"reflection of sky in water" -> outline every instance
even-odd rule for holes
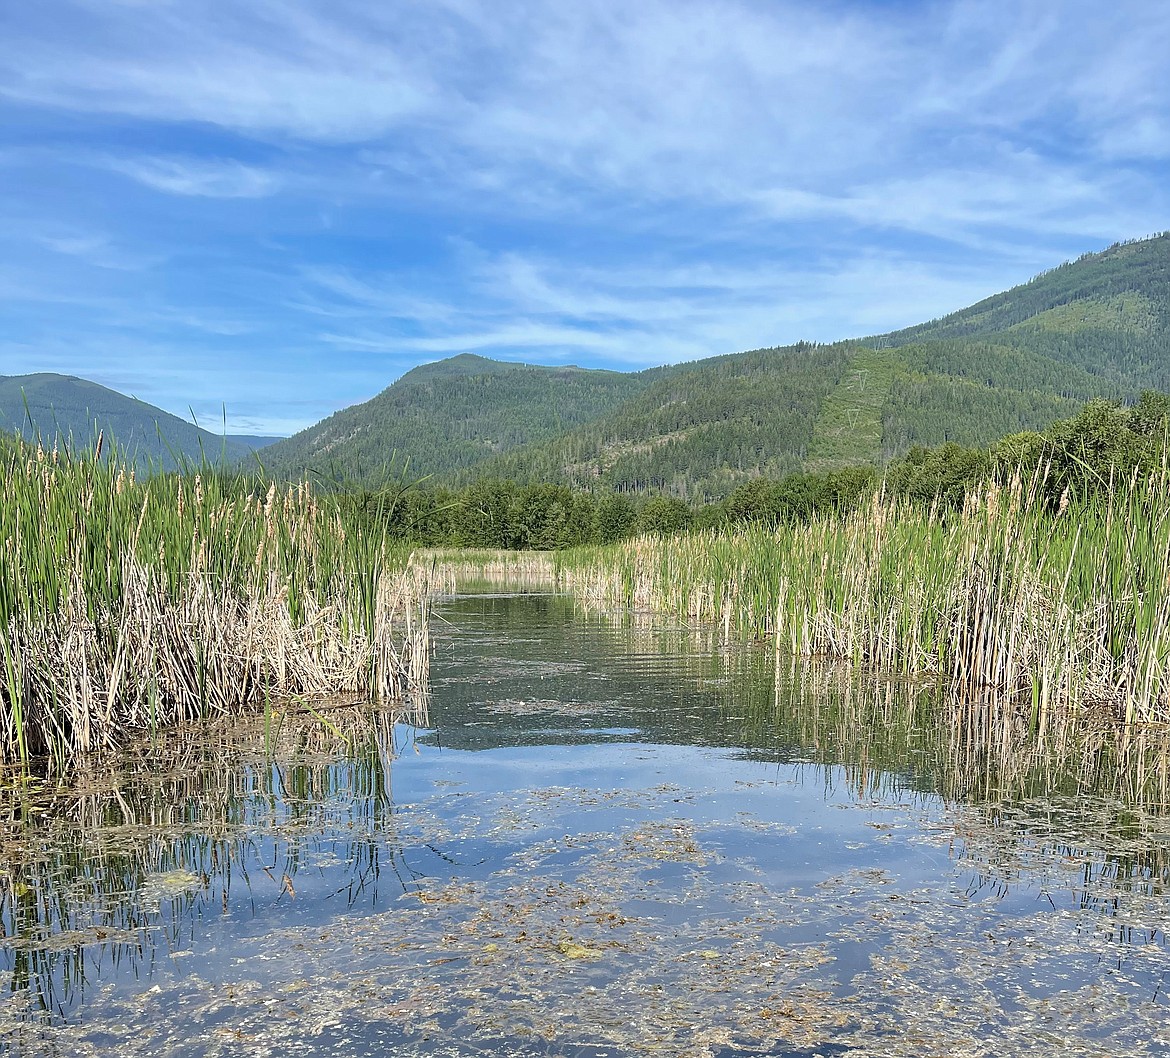
[[[336,741],[288,733],[269,764],[255,743],[210,753],[206,781],[166,784],[163,759],[124,780],[117,796],[95,793],[89,817],[70,801],[25,824],[7,856],[0,963],[19,988],[0,1008],[0,1031],[16,1053],[251,1055],[271,1053],[662,1055],[1001,1055],[1164,1054],[1170,1051],[1164,878],[1165,825],[1092,797],[1035,799],[995,806],[948,801],[929,731],[896,724],[850,743],[832,716],[811,724],[766,650],[723,652],[698,634],[619,631],[577,620],[564,599],[458,599],[442,609],[429,729],[399,727],[370,736],[347,755]],[[54,923],[38,938],[29,923]]]

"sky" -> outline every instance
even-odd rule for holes
[[[49,371],[80,375],[229,433],[288,434],[375,394],[415,365],[467,351],[498,359],[631,370],[753,348],[878,334],[953,311],[1083,253],[1170,228],[1170,5],[1144,0],[540,0],[10,0],[0,4],[0,375]]]

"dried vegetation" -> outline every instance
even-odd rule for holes
[[[66,458],[40,448],[18,445],[0,451],[5,492],[0,514],[0,762],[42,759],[61,769],[86,752],[116,746],[132,731],[165,727],[291,695],[323,696],[340,693],[379,699],[403,697],[424,685],[427,661],[426,586],[380,535],[345,517],[339,507],[302,484],[281,489],[269,482],[224,476],[208,469],[135,481],[133,469],[97,459]]]

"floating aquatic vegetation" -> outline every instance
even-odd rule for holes
[[[677,791],[668,785],[600,803],[595,790],[558,788],[535,792],[520,813],[585,807],[618,818],[636,805],[640,820],[616,830],[541,838],[512,852],[492,871],[443,883],[433,877],[401,896],[403,907],[319,926],[281,928],[249,945],[216,979],[187,976],[173,990],[183,1029],[159,1023],[146,999],[123,991],[102,1001],[105,1012],[133,1031],[124,1053],[258,1054],[281,1044],[328,1050],[341,1038],[371,1047],[394,1045],[406,1054],[474,1054],[539,1045],[558,1055],[607,1046],[628,1055],[806,1052],[833,1045],[846,1055],[1076,1055],[1097,1044],[1137,1056],[1161,1053],[1167,1004],[1149,993],[1170,962],[1160,930],[1170,923],[1164,892],[1114,889],[1111,910],[1084,900],[1081,864],[1029,840],[1030,817],[993,824],[972,807],[932,811],[915,804],[882,805],[881,830],[855,823],[863,863],[877,842],[935,851],[957,871],[905,880],[897,870],[871,866],[824,872],[816,885],[777,886],[770,855],[731,856],[726,823],[660,816]],[[986,874],[994,862],[1009,892],[970,885],[967,873]],[[59,1038],[84,1050],[91,1033],[83,1026],[61,1028]],[[1032,905],[1003,911],[1016,888]],[[1056,894],[1055,908],[1037,892]]]
[[[115,867],[114,850],[161,848],[169,860],[147,860],[151,872],[185,870],[210,879],[163,904],[181,929],[168,939],[159,917],[126,915],[122,924],[155,961],[87,981],[82,1018],[37,1013],[34,991],[20,982],[0,1004],[0,1037],[21,1054],[257,1056],[278,1052],[315,1054],[640,1056],[851,1055],[855,1058],[1160,1055],[1167,1052],[1170,905],[1165,814],[1103,791],[1051,788],[1043,795],[961,796],[924,705],[912,718],[887,696],[817,699],[817,682],[789,709],[766,682],[718,682],[685,694],[665,677],[629,696],[613,667],[613,700],[641,742],[524,746],[521,737],[499,749],[452,750],[461,720],[445,705],[449,726],[405,743],[338,736],[310,715],[270,759],[261,732],[235,762],[220,743],[205,754],[207,805],[184,802],[179,778],[199,757],[137,762],[116,777],[132,823],[108,783],[79,818],[104,835],[83,862]],[[29,863],[51,851],[59,802],[43,817],[22,817]],[[95,875],[64,888],[85,912],[137,906],[137,889],[85,903]],[[68,944],[105,952],[92,914],[75,918]],[[473,724],[479,689],[455,674],[438,688],[459,695]],[[581,676],[563,672],[548,699],[559,700]],[[705,730],[734,741],[726,747],[701,744]],[[750,652],[725,663],[773,661]],[[655,695],[680,702],[656,714]],[[148,819],[166,838],[149,845]],[[28,944],[47,950],[49,930]],[[61,876],[41,874],[46,893]],[[232,792],[248,793],[243,815]],[[687,679],[711,675],[695,663]]]

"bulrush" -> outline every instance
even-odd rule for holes
[[[974,491],[961,509],[910,503],[880,493],[853,513],[767,528],[643,539],[558,555],[558,582],[593,607],[608,610],[653,610],[685,622],[717,624],[723,631],[774,639],[779,648],[794,655],[835,658],[876,673],[938,681],[957,702],[976,703],[1041,740],[1052,729],[1108,718],[1118,738],[1165,738],[1170,714],[1170,486],[1165,470],[1148,477],[1132,477],[1080,499],[1066,491],[1057,504],[1048,502],[1043,480],[1023,480],[1017,475]]]
[[[277,503],[275,485],[209,471],[150,477],[138,483],[116,459],[46,459],[42,451],[15,444],[1,455],[5,494],[0,513],[0,762],[47,758],[51,767],[64,768],[82,753],[119,744],[132,730],[162,727],[209,715],[225,714],[277,696],[345,694],[362,698],[395,699],[419,692],[426,680],[428,587],[374,528],[348,522],[339,506],[298,487]]]

